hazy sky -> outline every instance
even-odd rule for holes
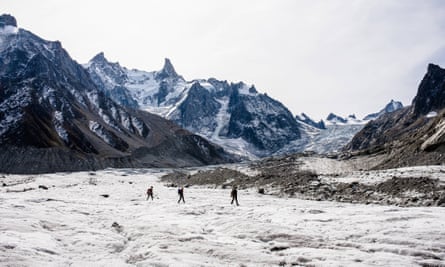
[[[445,1],[411,0],[306,0],[128,0],[124,1],[102,0],[38,0],[0,0],[0,12],[15,16],[20,27],[31,31],[47,40],[60,40],[72,57],[80,63],[85,63],[97,53],[103,51],[108,59],[127,67],[150,71],[161,69],[165,57],[170,58],[178,73],[188,80],[213,77],[230,81],[243,81],[256,86],[258,90],[282,102],[295,114],[304,112],[315,119],[325,118],[330,111],[343,116],[354,113],[359,117],[377,111],[392,99],[399,100],[405,105],[410,104],[417,91],[417,87],[426,70],[427,64],[432,62],[445,67]]]

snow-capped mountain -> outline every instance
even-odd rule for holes
[[[225,162],[229,159],[220,148],[160,117],[144,112],[123,107],[110,99],[98,88],[84,68],[71,59],[59,42],[46,41],[28,31],[18,28],[15,18],[9,15],[1,15],[0,21],[0,171],[13,172],[41,172],[63,170],[95,169],[110,166],[178,166]],[[113,73],[119,68],[109,68],[106,72]],[[136,103],[127,102],[129,107]],[[108,80],[106,86],[112,86]],[[117,87],[113,93],[120,91]],[[123,94],[116,93],[123,98]]]
[[[307,115],[304,113],[299,114],[301,115],[296,115],[296,120],[302,123],[307,124],[316,128],[321,129],[326,129],[325,121],[321,120],[318,122],[316,122]]]
[[[363,120],[359,119],[358,120],[354,114],[349,115],[346,117],[342,117],[333,113],[331,113],[327,116],[326,120],[326,124],[329,125],[354,125],[365,124],[369,121],[364,119]]]
[[[264,94],[258,93],[254,86],[250,86],[242,82],[234,83],[218,80],[213,78],[187,81],[181,76],[177,74],[170,60],[166,59],[164,66],[160,71],[149,72],[125,68],[116,63],[108,62],[101,53],[84,65],[93,78],[97,86],[117,102],[125,106],[136,102],[140,108],[160,115],[177,123],[186,129],[205,137],[233,152],[246,156],[265,156],[277,151],[293,140],[300,138],[300,132],[297,121],[284,105]]]
[[[365,116],[365,119],[357,119],[355,115],[350,115],[345,118],[330,112],[325,121],[316,122],[304,113],[295,117],[298,121],[301,134],[301,138],[293,141],[287,146],[275,153],[278,154],[286,154],[305,151],[311,151],[322,154],[339,152],[372,118],[375,119],[383,115],[400,109],[403,107],[401,103],[391,100],[380,112]]]
[[[397,101],[391,100],[384,108],[377,113],[373,113],[368,115],[363,118],[363,120],[368,121],[376,119],[382,115],[386,113],[388,113],[393,112],[402,108],[403,108],[403,104],[401,102]]]

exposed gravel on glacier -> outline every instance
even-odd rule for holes
[[[167,171],[121,169],[67,174],[62,173],[31,176],[7,175],[0,176],[0,182],[4,184],[0,191],[0,265],[25,266],[239,266],[413,266],[445,266],[445,208],[440,207],[404,208],[392,206],[365,205],[281,198],[259,194],[254,190],[239,190],[240,207],[230,206],[229,189],[215,189],[192,187],[184,189],[186,204],[177,204],[176,188],[165,187],[157,178]],[[149,184],[154,186],[155,201],[146,201],[144,193]]]

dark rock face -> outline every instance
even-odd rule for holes
[[[194,83],[190,89],[187,98],[183,101],[179,107],[179,109],[181,116],[175,121],[184,127],[190,129],[194,129],[198,131],[204,127],[209,127],[209,130],[215,130],[217,123],[215,119],[217,112],[221,106],[221,104],[215,100],[210,92],[204,88],[198,83]]]
[[[31,173],[96,169],[107,167],[139,167],[184,166],[221,163],[233,160],[223,150],[183,129],[169,121],[148,113],[125,108],[117,104],[98,88],[84,68],[71,59],[59,42],[48,42],[23,29],[2,40],[3,44],[0,53],[0,172]],[[100,53],[96,58],[98,64],[104,57]],[[119,68],[111,68],[107,71],[119,71]],[[139,150],[137,158],[134,152]],[[170,150],[164,152],[163,147]]]
[[[445,107],[445,70],[434,64],[429,64],[428,69],[426,74],[422,80],[419,86],[417,94],[412,103],[413,109],[415,116],[425,115],[431,111],[436,111],[440,110]]]
[[[235,89],[230,97],[229,108],[231,115],[228,127],[227,137],[236,138],[241,137],[259,149],[274,152],[282,147],[290,141],[300,138],[300,131],[297,123],[290,111],[280,103],[265,95],[258,95],[254,96],[241,94]]]
[[[4,14],[0,16],[0,28],[2,28],[6,26],[12,26],[17,27],[17,23],[16,19],[12,16],[8,14]]]

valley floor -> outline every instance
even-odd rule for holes
[[[275,196],[261,195],[252,189],[239,190],[240,206],[230,205],[230,189],[212,189],[194,186],[185,190],[185,204],[177,204],[177,189],[165,186],[158,180],[167,170],[111,169],[97,172],[61,173],[42,175],[6,175],[0,176],[0,228],[0,265],[5,266],[282,266],[445,266],[445,207],[413,207],[405,208],[394,206],[352,204],[335,202],[302,200],[294,198],[279,198]],[[154,186],[155,201],[145,199],[145,190],[150,185]]]

